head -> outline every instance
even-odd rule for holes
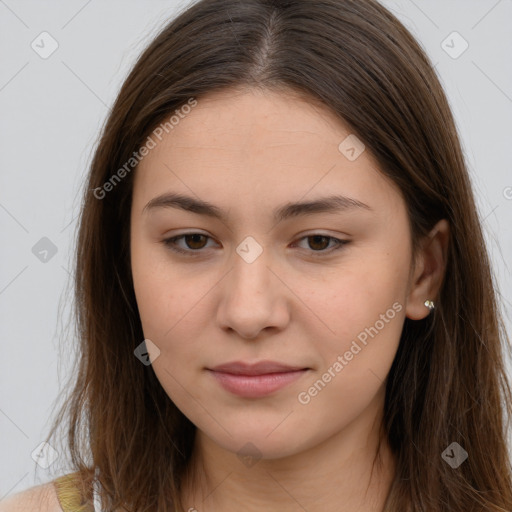
[[[509,476],[501,420],[500,392],[508,390],[500,349],[500,326],[490,268],[468,176],[450,109],[437,77],[419,45],[395,17],[375,1],[329,0],[314,2],[208,0],[198,2],[169,23],[142,54],[122,88],[106,124],[91,167],[81,218],[76,261],[77,314],[83,353],[70,413],[75,422],[88,406],[90,452],[113,499],[128,496],[127,503],[146,505],[172,483],[175,498],[197,440],[237,454],[250,442],[265,460],[300,454],[344,430],[366,411],[378,417],[380,433],[397,459],[397,475],[388,500],[389,510],[404,510],[414,503],[435,509],[448,502],[452,510],[463,510],[482,499],[474,480],[501,487],[500,496],[489,497],[486,506],[510,505]],[[236,361],[251,363],[264,360],[286,364],[301,371],[283,389],[260,396],[227,391],[212,372],[216,366]],[[456,474],[439,455],[455,440],[471,454]],[[494,459],[494,470],[478,447],[483,428]],[[144,339],[152,357],[151,366],[134,357]],[[71,432],[71,451],[78,455],[78,432]],[[426,299],[436,303],[433,313],[424,305]]]
[[[380,169],[373,156],[356,141],[358,154],[345,153],[344,141],[356,140],[351,128],[324,105],[285,88],[247,88],[240,90],[227,89],[205,95],[138,165],[133,184],[130,230],[131,274],[144,336],[159,349],[151,366],[169,398],[206,437],[235,454],[249,442],[256,447],[263,458],[285,457],[312,448],[346,428],[361,415],[384,407],[385,383],[397,350],[405,318],[422,321],[431,313],[424,304],[425,298],[437,298],[444,271],[449,233],[447,220],[441,219],[414,254],[409,215],[401,190]],[[269,360],[304,372],[280,392],[262,393],[257,390],[224,390],[211,370],[230,362],[254,363]],[[326,205],[329,197],[344,197],[333,202],[330,210]],[[205,203],[216,212],[206,212]]]

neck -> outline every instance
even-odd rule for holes
[[[274,459],[263,459],[244,466],[236,454],[222,448],[198,430],[189,471],[183,487],[182,504],[184,510],[202,512],[206,510],[228,512],[243,510],[250,512],[265,510],[270,512],[300,510],[330,512],[382,512],[395,471],[395,462],[386,440],[380,436],[381,415],[378,408],[383,402],[375,400],[375,406],[367,409],[353,422],[337,433],[308,449],[284,458]]]

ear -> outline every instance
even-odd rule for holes
[[[422,240],[421,245],[416,258],[416,263],[413,269],[405,312],[407,317],[413,320],[420,320],[429,315],[430,311],[424,304],[427,299],[432,300],[435,302],[445,274],[450,234],[450,227],[447,219],[443,219],[438,222],[427,236]]]

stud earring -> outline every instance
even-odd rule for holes
[[[435,309],[435,305],[433,301],[427,299],[424,303],[425,306],[429,308],[430,312],[431,311]]]

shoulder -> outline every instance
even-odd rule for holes
[[[26,490],[16,493],[5,498],[0,501],[0,512],[63,512],[58,499],[56,489],[53,482],[48,483],[32,487]]]

